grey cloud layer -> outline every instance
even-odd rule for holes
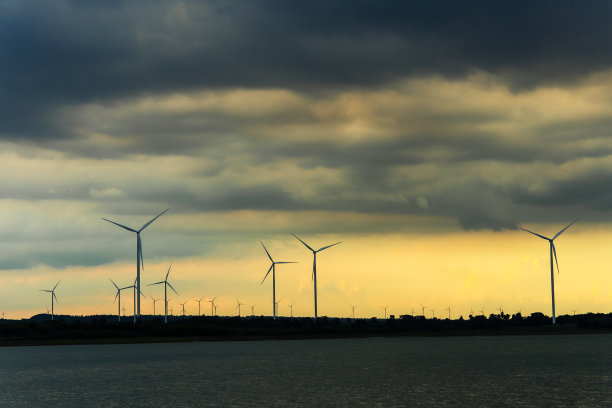
[[[610,44],[612,8],[607,2],[572,3],[418,2],[310,2],[262,1],[220,2],[210,1],[84,2],[4,1],[0,9],[0,138],[18,142],[18,158],[2,156],[0,171],[13,176],[2,181],[0,198],[36,202],[73,202],[86,217],[155,213],[169,205],[175,214],[197,214],[234,210],[322,212],[312,231],[395,231],[404,228],[389,220],[360,221],[352,225],[337,215],[345,213],[429,216],[455,220],[465,229],[505,229],[538,219],[556,221],[578,216],[589,219],[606,219],[612,200],[606,189],[612,179],[611,100],[612,89]],[[0,260],[5,266],[22,267],[38,264],[101,263],[120,257],[123,246],[118,245],[107,254],[97,256],[94,247],[61,252],[60,248],[35,249],[27,262],[13,257]],[[189,234],[183,230],[165,254],[202,254],[200,246],[179,244]],[[293,225],[293,218],[269,227],[275,233]],[[193,236],[209,238],[204,227]],[[41,148],[26,158],[29,145]],[[20,231],[12,227],[3,240]],[[79,233],[70,229],[66,242]],[[59,226],[46,234],[57,237]]]
[[[0,134],[7,138],[58,138],[74,136],[76,130],[62,122],[62,108],[89,102],[106,102],[154,93],[178,92],[200,88],[239,87],[280,88],[311,92],[342,88],[381,86],[407,77],[436,75],[459,77],[475,71],[485,71],[502,77],[519,87],[570,80],[611,67],[612,56],[608,51],[612,30],[609,24],[612,8],[608,2],[542,2],[525,4],[490,2],[386,2],[384,6],[370,1],[327,2],[239,1],[230,3],[207,1],[85,2],[5,1],[0,6],[0,41],[3,45],[0,68]]]

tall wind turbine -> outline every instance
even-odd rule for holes
[[[165,323],[167,323],[168,309],[167,288],[170,287],[178,296],[178,293],[172,286],[168,281],[168,277],[171,269],[171,265],[170,263],[165,279],[162,281],[153,283],[148,285],[148,286],[160,284],[164,284],[164,288],[165,318]]]
[[[51,293],[51,319],[54,320],[54,298],[57,303],[58,301],[58,300],[55,294],[55,290],[59,284],[61,280],[56,283],[56,285],[50,290],[39,290],[41,291]]]
[[[384,317],[386,320],[387,316],[387,310],[388,306],[382,306],[380,307],[384,309]]]
[[[142,244],[141,240],[140,233],[153,222],[162,215],[170,209],[166,209],[155,217],[143,225],[140,229],[136,230],[118,223],[105,218],[101,218],[104,220],[132,232],[136,233],[137,237],[137,273],[136,277],[137,295],[137,315],[140,316],[140,295],[141,291],[140,276],[140,272],[141,264],[144,270],[144,266],[142,250]]]
[[[252,316],[253,316],[255,315],[254,310],[255,305],[251,305],[250,307],[251,307]]]
[[[307,248],[313,253],[313,271],[312,278],[314,282],[314,304],[315,320],[317,317],[317,287],[316,266],[316,257],[317,253],[331,247],[341,243],[342,242],[338,242],[315,250],[307,244],[296,235],[292,234],[298,240]]]
[[[264,244],[260,240],[260,242],[266,253],[268,257],[272,263],[261,283],[262,285],[271,271],[272,271],[273,287],[273,317],[276,318],[276,309],[275,305],[277,304],[275,294],[275,265],[277,264],[281,264],[298,263],[296,262],[275,262],[267,250]]]
[[[355,308],[358,306],[352,305],[351,304],[352,310],[352,317],[354,320],[355,316]]]
[[[557,258],[556,249],[553,241],[572,225],[577,220],[575,219],[551,238],[549,238],[523,228],[519,228],[522,230],[530,233],[545,240],[549,241],[550,253],[551,286],[552,308],[552,321],[553,325],[556,324],[555,304],[554,289],[554,274],[553,255],[556,264],[558,273],[559,273],[559,270]]]
[[[293,317],[293,308],[294,304],[293,303],[289,305],[290,309],[290,317]]]
[[[448,308],[444,309],[448,311],[448,318],[450,321],[451,317],[451,309],[449,304]]]

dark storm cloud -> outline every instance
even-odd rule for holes
[[[6,139],[73,137],[76,130],[62,120],[62,108],[89,102],[103,103],[141,95],[206,88],[233,87],[283,88],[316,93],[341,88],[381,86],[405,77],[438,75],[456,77],[480,70],[504,77],[515,87],[570,80],[610,67],[612,54],[608,52],[611,33],[612,6],[605,2],[542,2],[532,3],[468,2],[387,2],[383,5],[372,1],[313,2],[256,1],[226,2],[194,2],[131,1],[85,2],[5,1],[0,6],[0,90],[0,132]]]

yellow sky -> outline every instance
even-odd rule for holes
[[[445,307],[450,306],[454,317],[483,309],[488,316],[500,306],[507,312],[514,313],[521,309],[524,314],[540,311],[550,315],[550,271],[547,242],[523,232],[514,231],[494,232],[484,231],[464,232],[459,230],[454,233],[427,233],[301,236],[312,247],[320,247],[341,240],[342,244],[320,253],[318,257],[319,315],[348,316],[352,305],[357,305],[356,317],[382,316],[382,306],[388,305],[388,314],[420,313],[422,304],[440,316],[446,315]],[[130,262],[93,267],[75,267],[62,270],[42,267],[28,273],[17,272],[0,276],[2,306],[7,318],[19,318],[42,312],[49,306],[48,295],[37,290],[51,288],[57,280],[62,279],[57,291],[59,301],[55,312],[62,314],[115,314],[114,290],[107,278],[112,277],[120,286],[131,284],[135,267]],[[258,241],[232,247],[233,256],[187,258],[174,261],[170,278],[180,295],[171,295],[175,314],[180,311],[179,303],[188,299],[217,296],[218,314],[235,315],[236,298],[247,305],[255,305],[256,314],[269,314],[271,310],[271,276],[259,285],[270,264]],[[612,281],[605,258],[612,243],[612,229],[578,222],[556,240],[561,274],[554,274],[558,314],[570,313],[573,308],[581,312],[608,312],[612,299]],[[279,315],[288,315],[291,302],[296,316],[313,316],[312,255],[288,234],[286,239],[265,242],[275,260],[300,262],[292,265],[280,265],[277,270],[277,299],[281,299]],[[162,279],[170,261],[151,264],[145,259],[145,270],[142,275],[143,285]],[[526,226],[544,235],[552,235],[563,226],[535,225]],[[148,296],[163,297],[162,287],[143,287]],[[152,301],[143,298],[142,313],[152,313]],[[131,293],[123,292],[123,301],[129,313],[131,309]],[[188,314],[197,313],[197,302],[189,302],[186,308]],[[209,304],[203,301],[202,312],[209,315]]]

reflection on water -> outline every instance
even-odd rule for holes
[[[404,338],[186,343],[24,347],[0,348],[0,407],[317,407],[371,407],[508,406],[582,406],[587,407],[612,406],[612,389],[609,377],[612,373],[612,335],[584,335],[580,336],[514,336],[492,337]]]

